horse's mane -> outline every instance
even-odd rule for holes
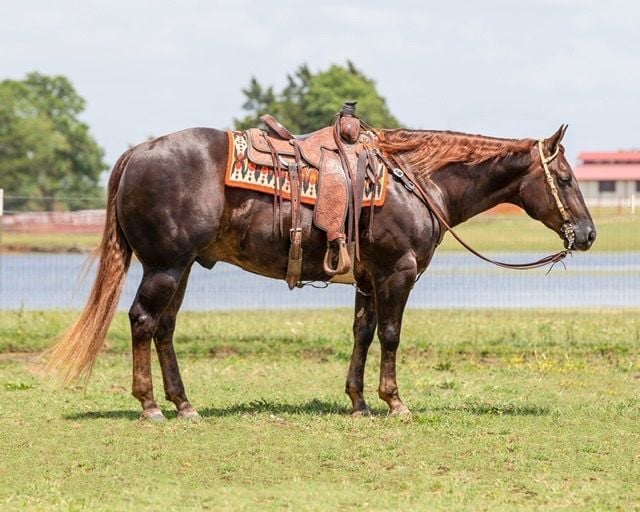
[[[397,129],[378,130],[378,146],[385,154],[401,156],[403,162],[411,166],[416,174],[422,176],[428,176],[447,165],[453,163],[462,163],[468,165],[476,165],[491,159],[505,157],[513,154],[530,150],[535,141],[531,139],[507,139],[468,134],[458,132]]]

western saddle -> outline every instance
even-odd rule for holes
[[[326,274],[332,277],[349,273],[352,268],[350,251],[359,259],[359,222],[366,176],[375,184],[377,159],[374,153],[375,131],[357,117],[355,111],[356,101],[345,102],[341,110],[335,117],[333,124],[306,135],[294,135],[271,115],[265,115],[260,118],[268,128],[268,132],[255,128],[247,130],[248,149],[246,157],[257,165],[273,168],[276,178],[274,201],[274,231],[278,209],[280,232],[282,232],[282,202],[281,179],[286,172],[289,178],[291,199],[291,219],[289,259],[285,278],[290,289],[302,285],[300,279],[302,268],[302,233],[300,211],[301,169],[318,169],[317,197],[314,212],[313,221],[316,226],[327,233],[327,248],[322,265]]]

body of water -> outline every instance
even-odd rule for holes
[[[559,264],[547,275],[545,269],[525,271],[508,270],[495,267],[466,253],[441,252],[436,254],[430,267],[413,289],[408,306],[414,308],[572,308],[595,307],[640,307],[640,252],[576,254],[566,260],[566,270]],[[325,289],[306,288],[289,291],[284,281],[260,277],[220,262],[211,271],[194,264],[182,310],[286,309],[295,308],[348,307],[353,304],[355,289],[348,285],[331,285]],[[93,271],[89,272],[84,282],[78,280],[87,257],[79,255],[32,254],[0,254],[0,309],[79,309],[83,305],[93,281]],[[120,303],[120,309],[128,310],[142,275],[140,264],[134,263],[130,269]],[[539,258],[540,254],[511,253],[490,255],[505,261],[515,262],[532,261]]]

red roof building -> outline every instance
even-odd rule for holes
[[[632,150],[630,151],[606,152],[581,152],[578,157],[578,164],[574,169],[575,176],[580,183],[580,187],[586,200],[613,200],[617,201],[635,196],[640,196],[640,150]]]

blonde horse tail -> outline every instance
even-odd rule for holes
[[[117,161],[109,178],[106,217],[102,240],[94,255],[99,258],[97,274],[88,299],[80,315],[69,329],[59,337],[54,346],[45,352],[45,370],[58,375],[65,384],[80,379],[85,385],[91,373],[97,356],[103,346],[108,330],[116,311],[120,295],[131,259],[132,251],[118,223],[116,208],[116,195],[122,175],[132,151],[128,150]]]

